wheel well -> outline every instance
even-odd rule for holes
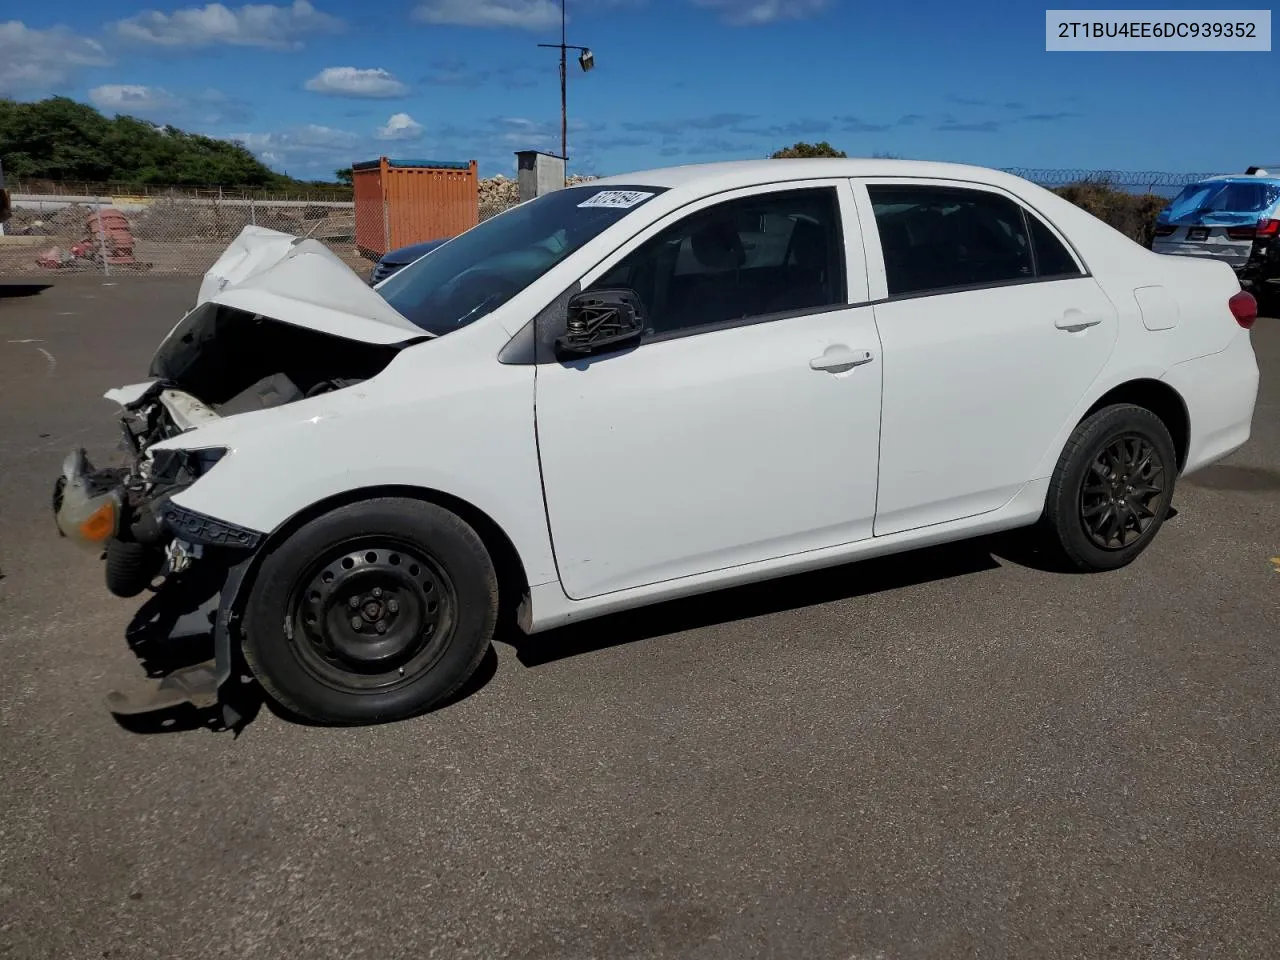
[[[387,485],[354,489],[316,502],[293,516],[269,535],[238,592],[237,607],[242,605],[264,555],[311,520],[346,505],[379,497],[397,497],[430,502],[453,512],[473,528],[482,541],[494,564],[499,586],[500,618],[516,617],[516,610],[528,592],[528,579],[518,552],[509,538],[499,525],[483,511],[466,501],[440,491],[410,486]]]
[[[1081,419],[1086,419],[1100,409],[1117,404],[1132,404],[1149,410],[1162,420],[1171,435],[1176,450],[1178,471],[1182,470],[1186,463],[1189,449],[1190,430],[1189,417],[1185,403],[1176,390],[1162,382],[1149,379],[1141,379],[1124,383],[1107,392],[1094,403]]]

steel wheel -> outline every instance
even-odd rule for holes
[[[337,689],[347,691],[389,690],[410,682],[431,669],[445,649],[458,612],[454,584],[440,566],[418,548],[382,537],[366,542],[350,541],[327,553],[298,577],[288,606],[291,635],[300,664],[315,679]]]
[[[1080,516],[1084,530],[1090,541],[1100,549],[1111,551],[1123,550],[1143,537],[1166,508],[1166,466],[1160,452],[1151,440],[1139,434],[1127,433],[1110,440],[1091,463],[1085,475],[1080,494]]]

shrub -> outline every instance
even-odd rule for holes
[[[1135,194],[1114,188],[1108,182],[1087,180],[1054,189],[1054,192],[1143,245],[1149,246],[1153,236],[1155,218],[1168,202],[1165,198],[1151,193]]]
[[[775,152],[771,155],[770,159],[809,158],[822,157],[847,158],[846,152],[837,149],[825,141],[815,144],[804,142],[799,142]]]

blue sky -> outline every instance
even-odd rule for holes
[[[877,153],[1005,166],[1070,167],[1205,172],[1243,170],[1249,163],[1280,163],[1280,128],[1259,109],[1277,93],[1277,53],[1046,53],[1043,6],[986,0],[971,2],[855,3],[850,0],[569,0],[568,42],[592,48],[597,67],[588,74],[569,64],[570,172],[612,173],[665,164],[759,157],[797,140],[827,140],[854,156]],[[482,175],[513,174],[515,149],[559,150],[557,53],[535,45],[559,40],[559,0],[283,0],[279,3],[182,5],[134,0],[31,4],[0,0],[0,95],[32,100],[55,93],[208,134],[241,139],[268,163],[295,176],[329,178],[335,168],[382,155],[480,161]]]

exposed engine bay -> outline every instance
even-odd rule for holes
[[[355,385],[382,371],[408,342],[388,345],[358,341],[286,323],[210,301],[193,310],[175,328],[154,356],[146,383],[110,391],[105,396],[120,403],[125,466],[96,469],[81,450],[69,455],[55,487],[54,507],[61,533],[105,550],[107,587],[121,597],[137,596],[160,575],[180,572],[203,551],[177,537],[169,499],[197,479],[226,452],[220,449],[150,450],[153,445],[221,418],[276,407]]]
[[[281,322],[230,307],[209,303],[183,320],[155,356],[148,375],[191,394],[222,416],[283,404],[356,383],[377,374],[389,364],[403,344],[389,346],[356,341]]]
[[[133,597],[149,589],[166,595],[164,606],[178,617],[147,624],[152,639],[180,644],[212,633],[214,659],[177,669],[127,692],[113,691],[106,699],[116,716],[145,714],[184,704],[203,708],[219,703],[226,726],[238,724],[233,667],[238,601],[257,554],[270,532],[246,528],[182,506],[183,493],[235,449],[226,420],[271,415],[270,410],[354,387],[382,372],[404,348],[434,337],[402,315],[323,242],[247,225],[205,274],[194,305],[161,341],[144,382],[110,389],[103,396],[119,405],[123,456],[116,465],[96,467],[81,448],[69,452],[53,485],[52,507],[59,535],[105,559],[106,587],[117,596]]]

